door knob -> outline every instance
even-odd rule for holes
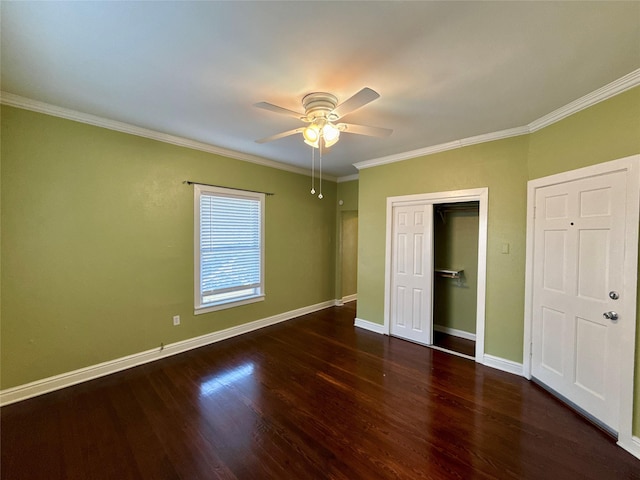
[[[618,314],[614,311],[611,311],[603,313],[603,317],[606,319],[613,321],[619,320],[618,319]]]

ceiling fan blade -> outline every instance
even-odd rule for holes
[[[367,87],[366,87],[361,90],[335,108],[332,113],[338,116],[338,118],[345,116],[380,97],[378,93]]]
[[[346,133],[351,133],[370,136],[377,137],[386,137],[390,135],[393,131],[392,129],[354,124],[341,123],[337,126]]]
[[[253,105],[256,107],[261,108],[273,112],[293,117],[300,120],[306,116],[304,114],[297,112],[272,104],[265,102],[260,102]]]
[[[293,135],[297,133],[301,133],[304,129],[306,127],[299,127],[299,128],[287,131],[267,137],[262,139],[256,140],[256,143],[264,143],[276,140],[288,136]]]

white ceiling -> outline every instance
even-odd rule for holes
[[[301,98],[314,90],[331,92],[342,102],[366,85],[380,93],[382,97],[345,117],[344,121],[394,129],[390,138],[375,138],[345,133],[324,159],[325,172],[338,177],[358,173],[352,164],[478,135],[523,126],[635,70],[640,67],[640,2],[331,2],[323,1],[269,2],[1,2],[1,87],[4,92],[308,169],[312,157],[299,135],[259,145],[254,140],[303,125],[295,119],[253,107],[261,100],[302,112]]]

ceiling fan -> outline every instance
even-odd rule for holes
[[[340,122],[336,123],[342,118],[378,98],[380,95],[372,89],[365,87],[348,99],[339,104],[336,96],[325,92],[314,92],[303,97],[302,102],[304,113],[297,112],[265,102],[256,103],[255,106],[267,110],[296,118],[308,124],[308,125],[273,135],[256,141],[258,143],[265,143],[299,133],[303,134],[304,142],[315,148],[324,147],[330,147],[338,141],[341,132],[378,137],[386,137],[393,133],[391,129]]]

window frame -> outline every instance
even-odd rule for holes
[[[262,301],[265,299],[264,273],[264,250],[265,194],[261,193],[198,184],[194,184],[194,314],[197,315]],[[260,282],[258,287],[250,287],[257,289],[257,293],[239,298],[233,298],[212,303],[203,303],[201,279],[201,227],[200,200],[203,195],[235,198],[259,201],[260,209]]]

